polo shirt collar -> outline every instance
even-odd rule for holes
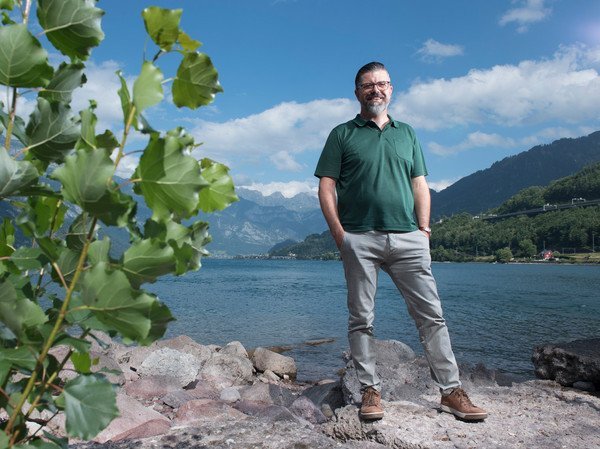
[[[355,118],[352,120],[358,127],[362,127],[366,126],[369,121],[365,120],[360,114],[357,114]],[[397,128],[399,126],[399,122],[395,120],[388,114],[389,122],[390,125]]]

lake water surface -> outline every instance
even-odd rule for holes
[[[163,279],[149,289],[158,295],[169,307],[177,319],[169,328],[168,336],[186,334],[203,344],[224,344],[237,339],[246,347],[292,345],[292,349],[286,353],[296,359],[299,380],[314,380],[333,377],[343,365],[341,354],[347,348],[346,325],[347,319],[345,282],[341,262],[329,261],[262,260],[229,260],[203,259],[203,267],[199,272]],[[524,265],[435,263],[433,267],[455,354],[459,362],[482,363],[491,368],[522,376],[533,376],[533,366],[530,359],[534,347],[539,344],[600,336],[600,266],[587,266],[539,264]],[[386,274],[381,272],[376,311],[375,334],[377,338],[400,340],[422,354],[416,329],[402,298]],[[330,343],[314,346],[302,344],[308,340],[333,339]]]

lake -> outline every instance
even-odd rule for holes
[[[286,354],[296,359],[299,380],[315,380],[334,377],[343,364],[341,353],[347,349],[346,325],[347,321],[345,281],[341,262],[325,261],[205,259],[200,271],[183,276],[165,278],[148,288],[169,306],[177,320],[170,325],[167,336],[188,335],[200,343],[222,345],[238,339],[248,350],[259,346],[292,346]],[[533,377],[533,366],[530,359],[535,346],[547,343],[600,336],[600,266],[540,264],[480,264],[434,263],[433,268],[457,362],[482,363],[487,367],[523,377]],[[415,326],[406,309],[404,301],[386,274],[381,272],[376,309],[375,334],[377,338],[400,340],[422,354]],[[314,346],[303,343],[321,339],[333,339],[328,343]]]

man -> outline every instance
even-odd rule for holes
[[[373,331],[375,296],[379,268],[388,273],[406,301],[409,311],[417,326],[434,381],[442,393],[441,409],[465,420],[482,420],[488,416],[484,410],[473,405],[462,388],[435,282],[431,272],[429,247],[430,195],[425,177],[427,173],[421,148],[411,127],[393,119],[387,114],[393,88],[389,74],[382,63],[373,62],[361,67],[355,78],[355,95],[361,106],[360,113],[352,120],[338,126],[329,134],[314,175],[320,178],[319,197],[321,208],[342,257],[348,292],[349,325],[348,331],[351,354],[363,392],[360,414],[363,419],[379,419],[383,417],[380,381],[376,373]]]

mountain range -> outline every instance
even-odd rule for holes
[[[540,145],[497,162],[485,170],[481,170],[463,178],[440,192],[432,192],[432,216],[434,220],[460,212],[476,213],[496,207],[524,188],[535,185],[546,186],[553,180],[573,174],[589,164],[600,161],[600,130],[584,137],[561,139],[546,145]],[[283,242],[303,241],[310,234],[320,234],[328,228],[320,211],[317,196],[303,193],[288,199],[278,192],[265,197],[259,192],[245,188],[236,188],[240,200],[224,210],[200,218],[209,222],[213,242],[207,247],[214,256],[227,256],[265,254],[274,246]],[[0,217],[16,217],[16,211],[5,202],[0,201]],[[140,200],[137,213],[140,222],[151,214]],[[121,233],[109,232],[114,244],[118,247]]]

